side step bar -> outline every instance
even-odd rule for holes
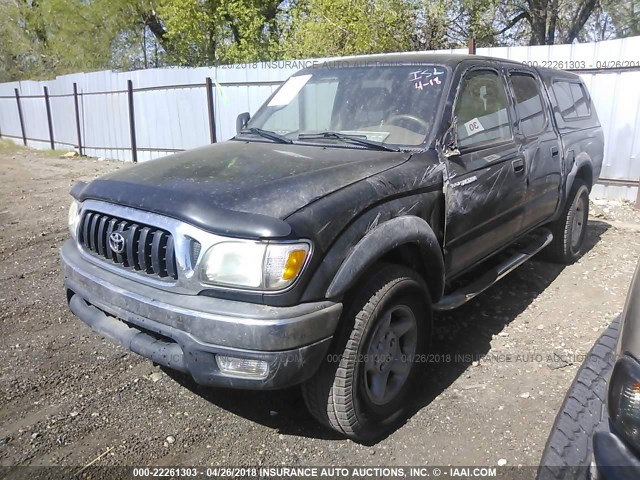
[[[439,302],[433,305],[433,309],[439,311],[451,310],[459,307],[472,299],[521,265],[550,244],[553,239],[553,234],[545,228],[532,234],[530,242],[517,249],[513,255],[496,266],[490,269],[479,278],[457,290],[442,297]]]

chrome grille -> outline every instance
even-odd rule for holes
[[[151,226],[93,211],[87,211],[83,214],[78,231],[78,241],[88,251],[107,260],[111,261],[125,268],[165,279],[178,279],[173,235],[168,231]],[[120,252],[114,250],[110,245],[109,239],[114,232],[120,233],[124,240],[124,249]]]

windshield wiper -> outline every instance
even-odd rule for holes
[[[312,133],[302,133],[298,135],[298,140],[332,138],[348,141],[381,150],[398,152],[400,149],[389,146],[379,142],[367,139],[364,135],[360,136],[356,135],[345,134],[333,131],[324,131],[326,132]]]
[[[285,136],[272,131],[254,127],[239,130],[241,134],[256,134],[263,137],[274,141],[278,143],[291,144],[294,142]]]

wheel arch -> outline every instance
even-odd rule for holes
[[[586,185],[590,192],[593,186],[593,169],[590,162],[585,162],[578,167],[576,174],[574,178],[574,184],[577,179],[582,180]]]
[[[440,245],[435,234],[429,224],[420,217],[412,216],[402,216],[393,218],[381,224],[370,231],[355,245],[348,256],[342,263],[326,291],[326,298],[333,298],[340,297],[356,284],[361,277],[376,263],[380,261],[408,266],[418,271],[426,283],[428,287],[432,302],[437,302],[442,295],[444,290],[445,270],[443,257]]]
[[[584,151],[581,154],[576,156],[573,162],[573,166],[570,171],[567,180],[566,196],[567,199],[577,179],[580,180],[586,184],[590,192],[592,188],[594,180],[594,170],[591,158]]]
[[[567,176],[561,197],[561,202],[554,218],[555,219],[559,218],[560,214],[566,208],[567,202],[571,201],[571,194],[576,183],[576,181],[581,181],[585,183],[590,193],[592,189],[594,180],[594,168],[590,157],[584,152],[582,152],[583,154],[577,156],[573,159],[571,161],[572,166]]]

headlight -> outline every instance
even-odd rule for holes
[[[640,449],[640,363],[628,356],[624,356],[616,362],[609,385],[608,402],[609,416],[616,430],[620,434],[637,449]]]
[[[79,220],[79,211],[80,203],[74,199],[71,204],[69,209],[68,218],[68,225],[71,236],[75,239],[77,234],[77,228]]]
[[[306,262],[310,248],[308,243],[282,244],[271,244],[259,242],[243,241],[227,241],[216,244],[207,251],[202,262],[201,273],[204,282],[216,285],[259,290],[281,290],[292,284],[298,276]]]

